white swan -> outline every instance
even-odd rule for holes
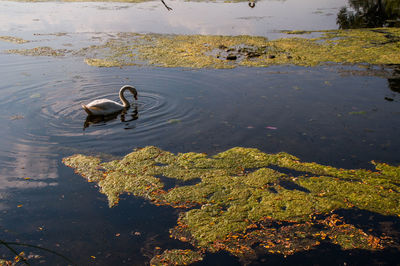
[[[113,114],[119,112],[121,112],[124,108],[128,108],[130,105],[128,101],[124,96],[124,94],[125,90],[129,90],[133,95],[136,101],[137,99],[137,92],[135,88],[129,85],[126,85],[120,88],[119,94],[120,100],[121,100],[123,104],[118,103],[114,101],[107,99],[101,99],[95,100],[86,105],[82,105],[83,108],[89,116],[103,116]]]

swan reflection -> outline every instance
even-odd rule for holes
[[[120,117],[120,121],[123,122],[130,122],[138,119],[138,110],[137,106],[135,106],[132,111],[128,113],[128,108],[123,109],[120,113],[115,113],[108,115],[96,115],[98,116],[92,115],[88,115],[84,123],[83,130],[87,128],[92,125],[99,124],[104,124],[112,120],[114,120],[118,118],[119,115]]]
[[[256,0],[248,0],[248,5],[249,7],[254,8],[255,6]]]

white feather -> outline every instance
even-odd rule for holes
[[[82,106],[87,113],[88,115],[97,116],[101,116],[113,114],[119,112],[121,112],[124,108],[128,108],[130,105],[128,101],[126,99],[123,94],[126,89],[130,90],[136,100],[137,100],[137,92],[135,88],[131,86],[126,85],[121,88],[119,92],[119,96],[123,104],[107,99],[98,99],[93,101],[86,105],[82,105]]]

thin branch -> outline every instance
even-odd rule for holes
[[[67,261],[73,265],[77,265],[75,263],[65,256],[59,253],[49,249],[34,245],[21,243],[15,242],[5,242],[1,240],[0,239],[0,243],[7,247],[9,249],[15,254],[21,258],[12,247],[8,246],[10,245],[14,245],[21,246],[30,247],[45,251],[51,253],[60,257]],[[22,258],[25,263],[29,265],[24,258]]]
[[[168,6],[167,5],[164,1],[165,0],[161,0],[161,1],[167,9],[169,11],[173,9]]]
[[[9,244],[12,244],[10,243],[5,242],[1,240],[0,239],[0,243],[10,250],[13,253],[20,259],[21,259],[24,264],[29,265],[29,264],[26,260],[26,259],[21,256],[16,250],[9,246]]]

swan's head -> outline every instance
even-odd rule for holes
[[[126,90],[126,89],[130,91],[133,95],[135,100],[139,99],[137,98],[137,94],[138,94],[136,89],[132,86],[128,85],[126,85],[122,87],[121,90]]]

